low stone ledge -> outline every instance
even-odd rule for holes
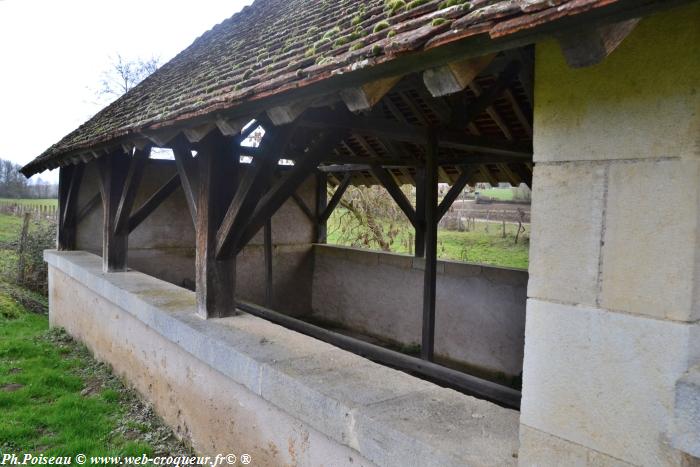
[[[90,253],[46,251],[44,257],[48,264],[139,320],[159,335],[177,345],[199,360],[288,414],[314,428],[339,443],[355,450],[362,456],[378,465],[412,465],[435,466],[464,465],[515,465],[518,446],[518,413],[435,385],[375,363],[317,340],[247,314],[205,321],[195,315],[195,293],[138,272],[103,273],[101,258]]]

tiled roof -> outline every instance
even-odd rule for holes
[[[253,4],[211,29],[146,80],[97,114],[22,169],[26,176],[63,164],[66,157],[118,138],[127,137],[145,129],[166,126],[175,122],[232,108],[242,103],[313,83],[331,76],[389,61],[402,53],[428,49],[471,36],[489,34],[493,39],[545,22],[610,4],[617,0],[266,0],[256,0]]]

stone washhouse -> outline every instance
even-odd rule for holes
[[[60,167],[58,246],[44,254],[49,267],[51,325],[63,327],[151,401],[159,414],[201,454],[246,453],[260,466],[681,466],[700,465],[700,2],[647,0],[336,0],[259,0],[207,32],[151,76],[24,167],[25,176]],[[467,183],[526,183],[534,189],[529,271],[436,260],[437,224]],[[327,221],[348,185],[382,185],[415,229],[415,255],[400,255],[327,245]],[[400,186],[415,185],[417,203],[409,202]],[[438,199],[438,183],[452,186],[444,198]],[[252,135],[263,135],[259,145],[248,144]],[[415,354],[391,349],[420,348]]]

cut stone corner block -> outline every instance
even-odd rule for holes
[[[700,365],[696,365],[683,375],[676,385],[674,416],[673,426],[669,435],[670,440],[673,447],[695,458],[700,458]],[[698,459],[697,465],[700,465],[700,459]]]

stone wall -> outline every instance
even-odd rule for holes
[[[177,285],[193,288],[195,276],[195,232],[182,190],[178,189],[130,234],[128,260],[129,267]],[[291,314],[302,314],[308,312],[311,303],[312,249],[314,226],[296,204],[290,200],[272,218],[274,298],[272,307],[284,304],[284,309]],[[262,230],[251,241],[238,257],[236,270],[237,278],[237,294],[244,299],[264,303],[265,293],[263,243]],[[149,160],[134,205],[135,210],[177,172],[173,161]],[[101,204],[77,227],[77,249],[101,255],[102,243],[102,221],[103,213]],[[93,161],[87,164],[84,178],[79,195],[79,206],[83,206],[99,190],[97,164]],[[315,205],[315,179],[311,177],[296,191],[309,207]]]
[[[700,358],[699,299],[700,257],[700,91],[700,5],[696,3],[644,19],[619,48],[600,65],[578,70],[568,68],[554,40],[536,45],[535,123],[535,170],[533,182],[532,226],[521,425],[520,465],[680,465],[690,460],[673,446],[676,383]]]
[[[483,266],[439,260],[437,281],[435,351],[438,358],[444,358],[462,364],[473,372],[487,377],[504,379],[509,382],[519,375],[522,369],[524,340],[526,294],[528,275],[526,271]],[[419,344],[421,340],[424,261],[410,256],[325,245],[314,245],[315,263],[313,285],[313,316],[337,323],[346,328],[403,345]]]
[[[103,275],[101,258],[86,252],[45,252],[49,268],[50,324],[62,327],[88,347],[95,357],[112,365],[115,373],[129,382],[153,404],[158,414],[202,455],[250,453],[254,466],[370,466],[417,465],[426,467],[507,466],[516,464],[518,413],[429,383],[247,314],[219,319],[203,320],[196,315],[194,293],[135,271]]]

